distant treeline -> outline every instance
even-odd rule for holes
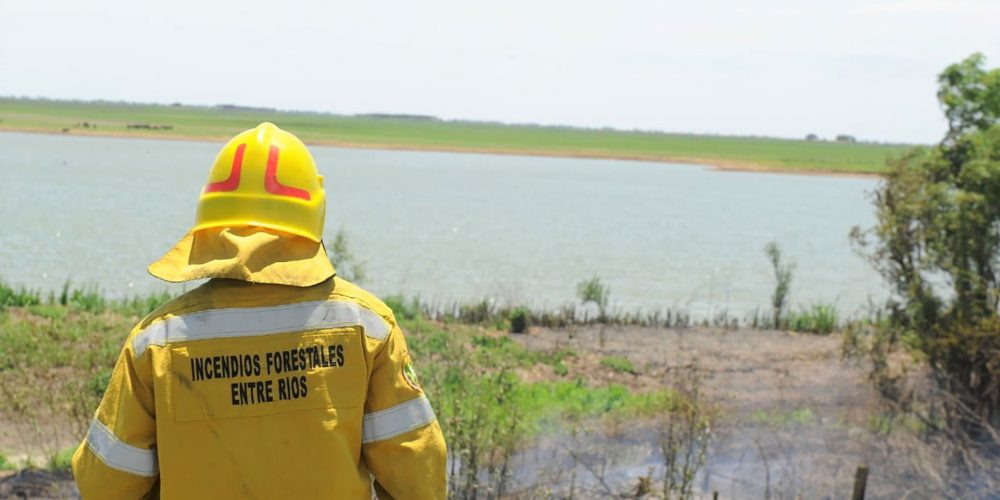
[[[358,114],[353,116],[361,118],[388,119],[415,120],[413,121],[443,121],[439,118],[434,116],[428,115],[402,114],[380,113],[369,113],[367,114]]]

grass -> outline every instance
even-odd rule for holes
[[[502,497],[512,481],[512,456],[542,436],[553,436],[595,425],[613,429],[639,418],[663,423],[668,433],[684,439],[661,443],[672,454],[703,456],[709,433],[710,409],[702,405],[696,383],[668,383],[648,392],[637,392],[617,383],[588,382],[568,369],[584,360],[574,349],[563,347],[531,351],[509,334],[515,317],[533,325],[554,326],[590,321],[659,325],[690,316],[670,312],[648,316],[615,312],[591,320],[570,305],[558,311],[535,311],[522,307],[502,308],[487,300],[440,309],[421,304],[418,299],[387,298],[404,331],[421,381],[430,398],[447,440],[452,459],[449,480],[451,498]],[[68,466],[67,440],[80,440],[105,389],[124,337],[139,318],[170,297],[165,293],[120,300],[109,300],[99,288],[66,283],[60,291],[46,294],[2,284],[0,296],[9,298],[0,307],[0,413],[10,421],[21,422],[25,446],[47,458],[48,467],[57,470]],[[807,422],[814,417],[808,409],[787,414],[756,414],[758,421],[779,425]],[[836,324],[836,311],[825,306],[801,311],[803,325]],[[635,374],[638,368],[624,356],[604,356],[595,370]],[[686,468],[676,473],[683,479],[690,475]]]
[[[600,365],[610,368],[615,371],[621,373],[636,374],[637,371],[633,363],[628,359],[622,356],[605,356],[600,361]]]
[[[639,416],[651,417],[677,406],[680,397],[668,388],[639,393],[617,384],[591,385],[582,379],[567,379],[566,363],[578,354],[567,347],[535,352],[512,340],[506,332],[492,327],[430,320],[417,309],[398,304],[397,311],[419,374],[444,431],[455,466],[450,481],[454,498],[475,497],[474,491],[502,492],[511,478],[511,469],[504,468],[515,452],[540,435],[559,431],[572,423],[596,420],[615,422]],[[36,292],[21,292],[5,286],[9,296],[27,296],[26,305],[0,307],[0,412],[9,420],[24,423],[24,445],[45,457],[50,470],[68,469],[73,450],[62,448],[67,440],[80,440],[104,392],[124,338],[137,320],[169,296],[158,294],[126,300],[109,300],[95,287],[75,287],[67,283],[59,293],[50,293],[46,301]],[[526,381],[519,373],[532,371],[539,365],[550,365],[558,375],[555,379]],[[482,317],[487,325],[492,317]]]
[[[41,299],[40,292],[22,287],[15,288],[0,280],[0,308],[14,306],[29,306],[41,303]]]
[[[772,314],[758,308],[741,317],[722,309],[710,316],[696,317],[685,309],[633,310],[616,309],[594,314],[588,303],[569,304],[549,309],[532,309],[522,305],[504,306],[487,299],[466,303],[435,304],[423,302],[418,298],[405,299],[400,296],[388,296],[385,300],[399,318],[411,319],[417,317],[424,317],[447,323],[489,326],[497,330],[523,333],[529,325],[550,328],[560,328],[575,325],[604,324],[671,328],[710,327],[733,329],[741,328],[786,330],[804,333],[829,334],[853,323],[865,324],[879,321],[879,310],[869,311],[867,317],[844,317],[833,303],[816,302],[807,307],[800,306],[793,309],[780,318],[780,324],[776,325]]]
[[[761,410],[757,411],[750,415],[750,420],[755,423],[769,425],[777,427],[785,427],[791,425],[804,425],[813,422],[817,417],[813,411],[809,408],[800,408],[785,412],[778,411],[774,412],[769,412]]]
[[[837,330],[840,326],[840,317],[838,311],[833,304],[815,303],[810,306],[790,313],[786,318],[787,328],[793,331],[820,334],[829,334]]]
[[[0,451],[0,471],[16,470],[17,466],[4,454]]]
[[[524,381],[518,372],[543,364],[552,366],[555,373],[565,376],[568,372],[563,362],[577,354],[570,350],[530,351],[503,333],[487,327],[432,321],[404,306],[399,317],[426,391],[430,396],[447,441],[451,457],[449,475],[449,498],[503,497],[512,479],[511,459],[516,451],[540,435],[554,435],[575,427],[575,423],[595,419],[616,422],[638,416],[648,416],[671,411],[679,397],[670,388],[638,394],[618,384],[592,386],[581,380],[558,380]]]
[[[883,172],[887,159],[904,151],[907,147],[862,143],[843,143],[769,138],[716,136],[570,128],[553,126],[507,125],[492,123],[339,115],[226,108],[0,98],[0,129],[60,133],[65,129],[70,134],[189,138],[224,140],[263,121],[272,121],[310,143],[382,148],[445,150],[699,162],[741,168],[812,172],[874,173]],[[130,124],[170,125],[170,129],[153,130],[126,128]]]
[[[67,471],[71,469],[72,465],[72,458],[76,448],[66,448],[54,453],[49,459],[47,466],[48,469],[54,471]]]

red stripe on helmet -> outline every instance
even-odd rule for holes
[[[245,143],[239,145],[236,149],[230,174],[226,180],[210,183],[205,186],[205,192],[224,192],[233,191],[238,188],[240,181],[243,158],[246,146]]]
[[[309,201],[311,198],[309,192],[298,188],[287,186],[280,183],[277,178],[277,171],[279,152],[279,147],[272,145],[270,147],[265,176],[265,187],[266,191],[272,194],[300,198]]]

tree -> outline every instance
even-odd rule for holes
[[[941,75],[938,95],[949,121],[949,130],[941,144],[932,148],[915,148],[892,162],[883,184],[874,193],[877,223],[870,231],[852,230],[853,239],[894,290],[889,324],[880,331],[875,346],[885,350],[901,339],[927,361],[939,385],[954,397],[956,406],[944,409],[947,419],[993,423],[1000,421],[1000,243],[1000,70],[983,70],[984,57],[977,54],[947,68]]]
[[[946,143],[954,142],[966,133],[986,130],[1000,122],[1000,69],[984,70],[985,58],[981,53],[975,53],[961,62],[948,66],[939,77],[938,97],[949,123],[949,130],[945,139]]]

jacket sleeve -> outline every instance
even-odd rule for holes
[[[102,400],[91,422],[86,437],[73,456],[72,468],[82,499],[136,499],[157,495],[158,466],[155,446],[156,430],[149,350],[140,359],[134,359],[130,341],[121,352]]]
[[[374,477],[376,490],[380,499],[390,498],[405,499],[445,499],[447,494],[446,471],[446,447],[442,433],[433,411],[415,376],[402,332],[394,323],[384,343],[374,357],[363,421],[362,453],[367,467]]]

